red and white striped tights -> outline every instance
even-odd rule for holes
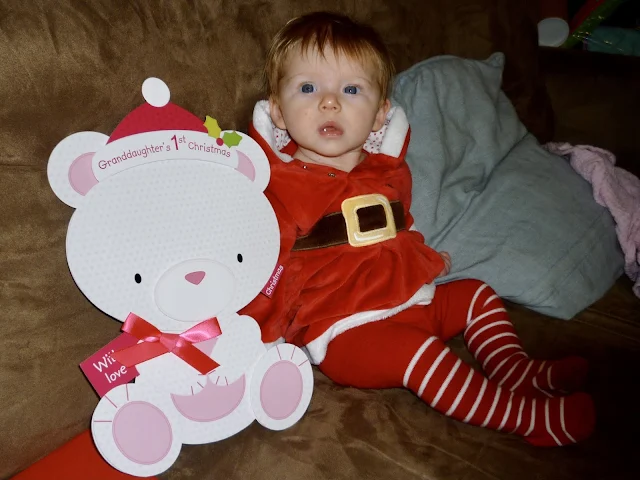
[[[584,384],[588,366],[584,358],[572,357],[551,361],[531,360],[524,351],[500,299],[490,287],[477,280],[460,280],[437,286],[433,302],[427,306],[416,306],[388,319],[363,325],[344,332],[330,342],[325,359],[319,368],[336,383],[361,388],[378,388],[407,387],[436,410],[463,422],[523,436],[531,444],[542,446],[565,445],[583,440],[592,433],[595,421],[594,407],[590,396],[581,392],[573,393]],[[482,366],[486,377],[465,363],[446,346],[445,342],[461,332],[470,351]]]

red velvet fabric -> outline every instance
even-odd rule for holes
[[[281,161],[251,125],[249,132],[267,153],[272,168],[270,184],[265,192],[276,212],[281,232],[281,249],[279,263],[284,266],[284,272],[272,299],[260,296],[244,309],[243,313],[251,315],[261,324],[264,342],[272,342],[281,337],[298,345],[305,345],[319,336],[337,321],[359,312],[393,308],[409,300],[423,285],[431,282],[444,269],[444,263],[439,254],[424,244],[424,237],[416,231],[400,231],[394,239],[365,247],[353,247],[349,244],[304,251],[290,252],[297,237],[307,234],[323,215],[341,211],[342,200],[360,195],[377,193],[385,195],[390,201],[399,200],[404,205],[407,229],[412,226],[413,220],[409,212],[411,201],[411,175],[404,159],[409,141],[408,133],[399,157],[380,154],[371,154],[349,173],[325,166],[305,164],[295,159],[289,163]],[[292,154],[295,147],[291,141],[287,146]]]

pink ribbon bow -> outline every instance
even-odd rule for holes
[[[143,342],[113,353],[111,357],[128,368],[148,360],[167,353],[171,353],[177,356],[204,375],[210,372],[219,366],[213,359],[198,349],[194,344],[219,336],[221,331],[218,321],[215,317],[202,322],[180,334],[164,333],[148,322],[131,312],[122,326],[122,331],[132,335]]]

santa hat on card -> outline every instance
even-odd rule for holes
[[[199,118],[186,110],[170,102],[170,91],[167,85],[159,78],[151,77],[145,80],[142,85],[142,93],[146,103],[142,104],[131,112],[120,122],[111,135],[107,143],[113,142],[127,136],[154,131],[169,130],[191,130],[207,134],[207,130]]]
[[[173,160],[194,160],[211,162],[233,168],[253,182],[256,187],[264,191],[270,179],[269,164],[265,153],[253,139],[244,133],[233,130],[222,130],[215,119],[207,116],[205,122],[188,111],[170,102],[170,88],[160,79],[151,76],[142,83],[142,92],[145,102],[127,115],[117,126],[110,136],[97,132],[84,131],[71,134],[58,143],[50,155],[47,169],[50,186],[62,201],[75,208],[82,202],[82,198],[98,183],[125,170],[156,161]]]

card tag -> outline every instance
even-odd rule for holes
[[[271,298],[279,282],[282,275],[284,269],[283,265],[277,265],[269,281],[263,289],[261,293],[270,298]]]
[[[111,357],[112,353],[137,344],[138,340],[133,336],[127,333],[123,333],[81,363],[80,367],[91,384],[100,397],[102,397],[115,387],[129,382],[139,374],[135,367],[126,367]]]

